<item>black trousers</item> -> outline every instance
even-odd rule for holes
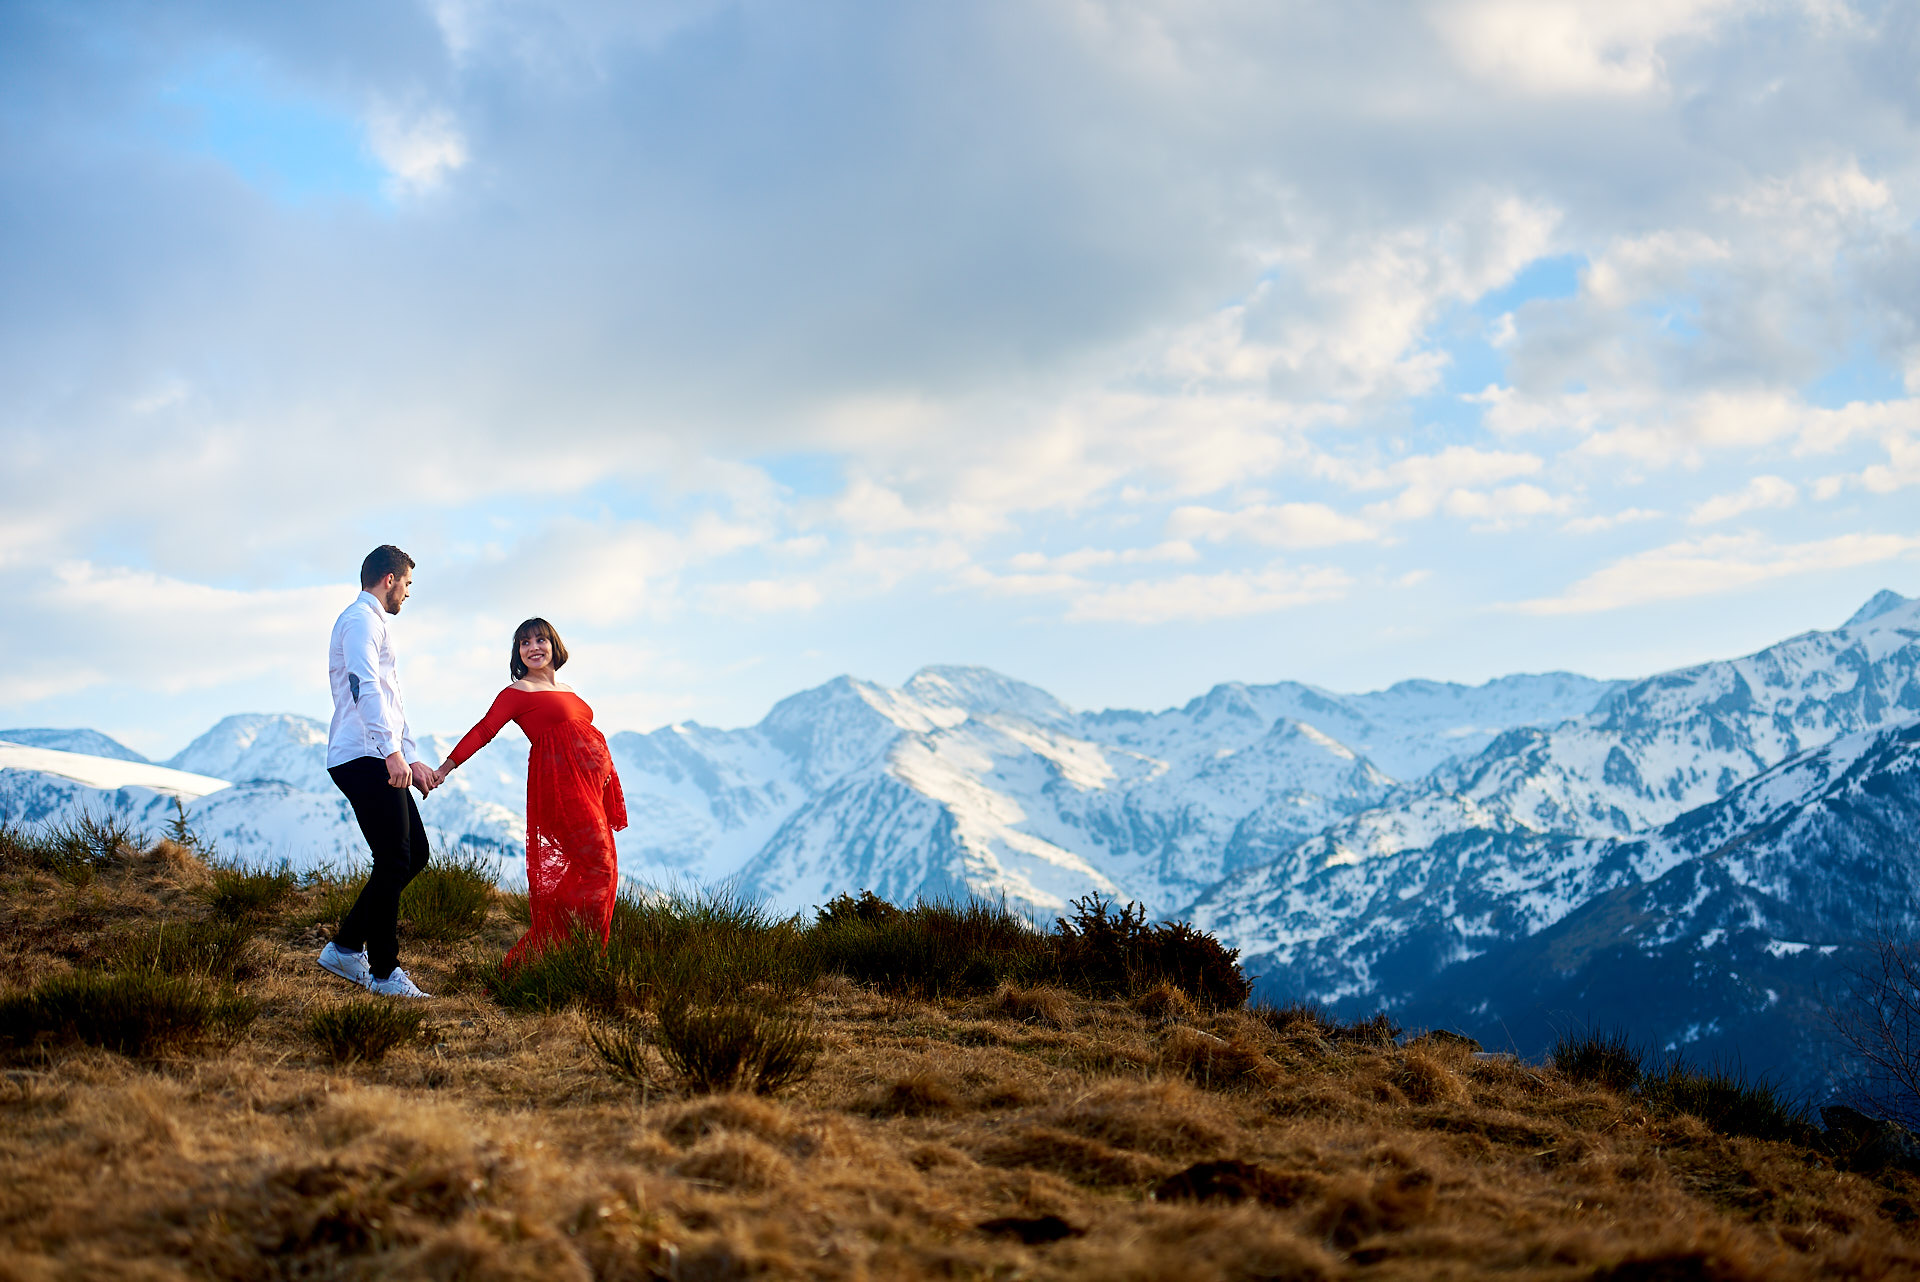
[[[345,951],[367,950],[370,969],[375,979],[387,979],[398,961],[397,912],[402,889],[426,866],[429,856],[427,836],[411,790],[391,788],[384,759],[364,756],[328,769],[331,777],[350,803],[372,854],[372,870],[352,909],[341,922],[334,943]]]

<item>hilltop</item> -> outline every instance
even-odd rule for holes
[[[839,900],[829,923],[780,922],[738,905],[627,902],[613,960],[577,959],[517,988],[488,980],[525,907],[469,868],[442,866],[408,905],[407,964],[436,1000],[411,1008],[359,996],[311,964],[352,886],[210,865],[188,842],[138,843],[98,826],[0,838],[0,1046],[10,1059],[0,1089],[0,1205],[6,1277],[650,1277],[1433,1278],[1809,1278],[1886,1276],[1920,1269],[1920,1179],[1899,1169],[1863,1167],[1803,1122],[1754,1107],[1711,1124],[1682,1108],[1439,1036],[1389,1038],[1391,1027],[1241,1005],[1219,973],[1197,971],[1190,991],[1142,969],[1100,973],[1098,940],[1000,936],[991,910],[915,961],[913,919],[874,901]],[[669,1031],[731,1010],[787,1049],[765,1061],[771,1093],[702,1092],[661,1056]],[[1175,962],[1217,955],[1190,940],[1168,954]],[[149,994],[140,1008],[101,1009],[129,992]]]

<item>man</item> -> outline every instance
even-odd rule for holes
[[[420,761],[406,717],[387,614],[397,614],[410,592],[413,560],[396,546],[382,544],[362,562],[360,595],[336,620],[330,641],[329,675],[334,707],[326,759],[330,776],[349,801],[372,853],[372,871],[356,902],[316,961],[323,968],[379,994],[427,998],[398,965],[397,912],[401,891],[429,861],[427,837],[409,785],[425,796],[433,787],[432,772]]]

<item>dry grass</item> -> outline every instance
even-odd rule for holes
[[[39,1042],[0,1066],[0,1279],[129,1277],[728,1278],[1406,1278],[1875,1278],[1920,1273],[1920,1180],[1896,1170],[1852,1173],[1804,1143],[1738,1136],[1549,1066],[1480,1061],[1441,1038],[1404,1046],[1312,1019],[1205,1007],[1169,986],[1122,1001],[1012,984],[979,996],[889,992],[833,977],[780,1001],[821,1040],[816,1071],[773,1095],[692,1095],[647,1043],[638,1073],[616,1073],[591,1038],[610,1025],[585,1010],[504,1009],[477,986],[424,1005],[425,1025],[378,1060],[339,1064],[310,1029],[352,991],[312,965],[325,931],[311,926],[324,886],[296,887],[262,924],[235,982],[260,1013],[244,1033],[132,1058],[89,1044]],[[0,869],[0,960],[15,987],[107,967],[141,931],[209,921],[208,874],[188,850],[164,846],[91,861],[88,877],[21,859]],[[471,941],[408,944],[405,963],[430,992],[461,967],[484,968],[518,935],[511,905],[496,900]]]

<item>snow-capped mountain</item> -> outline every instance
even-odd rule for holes
[[[1291,681],[1268,685],[1222,684],[1180,708],[1152,714],[1121,710],[1091,714],[1081,719],[1087,737],[1155,755],[1177,755],[1195,742],[1246,743],[1282,718],[1307,724],[1363,755],[1395,779],[1416,780],[1446,760],[1480,751],[1502,732],[1518,726],[1549,725],[1586,714],[1625,683],[1600,681],[1564,672],[1504,677],[1478,686],[1418,680],[1400,682],[1382,691],[1347,696]]]
[[[618,838],[622,873],[643,883],[731,881],[740,892],[793,911],[863,887],[893,899],[984,894],[1042,919],[1088,891],[1143,902],[1154,914],[1185,915],[1239,949],[1266,989],[1515,1035],[1599,1010],[1644,1030],[1651,1008],[1667,1042],[1711,1048],[1783,1011],[1804,1025],[1878,896],[1913,890],[1920,829],[1920,602],[1882,592],[1837,630],[1802,634],[1756,654],[1623,683],[1557,673],[1462,686],[1420,681],[1353,696],[1293,683],[1219,685],[1177,709],[1079,713],[1037,688],[981,668],[927,667],[897,689],[845,676],[782,701],[757,725],[725,731],[690,723],[609,736],[633,822]],[[289,714],[230,716],[160,767],[88,731],[31,731],[41,746],[0,745],[0,821],[30,822],[111,806],[156,827],[180,798],[197,830],[232,857],[346,865],[362,857],[359,832],[324,770],[324,725]],[[510,728],[421,805],[434,841],[497,857],[505,881],[520,879],[526,740]],[[440,760],[452,740],[425,735],[424,755]]]
[[[224,718],[165,763],[168,767],[235,781],[275,780],[309,792],[335,791],[325,769],[327,725],[311,718],[290,714],[240,714]]]
[[[154,831],[177,814],[176,800],[183,805],[230,788],[224,780],[179,771],[124,757],[91,755],[0,741],[0,822],[27,825],[71,819],[84,812],[98,816],[119,813],[141,828]]]
[[[1835,631],[1802,634],[1744,658],[1706,663],[1617,686],[1588,716],[1506,729],[1475,755],[1443,763],[1424,778],[1397,791],[1383,806],[1329,826],[1309,847],[1285,853],[1303,874],[1318,865],[1356,862],[1430,846],[1473,832],[1527,832],[1614,838],[1644,831],[1712,800],[1783,759],[1851,732],[1894,724],[1920,713],[1920,602],[1883,591]]]
[[[1369,695],[1341,695],[1298,684],[1220,686],[1176,710],[1079,714],[1040,689],[981,668],[926,668],[898,689],[844,677],[783,700],[756,726],[731,731],[686,724],[609,736],[633,822],[618,838],[623,873],[646,883],[733,881],[740,890],[794,910],[862,886],[899,898],[966,893],[1000,896],[1041,918],[1088,891],[1138,900],[1163,913],[1191,899],[1226,872],[1382,800],[1395,780],[1309,714],[1412,768],[1442,761],[1521,720],[1554,721],[1589,708],[1615,687],[1566,674],[1502,679],[1477,688],[1415,681]],[[168,765],[237,782],[230,795],[194,803],[193,822],[220,848],[241,857],[288,858],[301,865],[350,861],[360,851],[358,834],[324,770],[325,726],[287,713],[229,716],[174,757]],[[435,841],[516,855],[524,843],[525,740],[510,728],[421,805]],[[446,737],[424,736],[423,753],[436,760],[452,746]]]
[[[144,763],[148,758],[102,733],[87,729],[17,728],[0,730],[0,742],[119,760]]]
[[[1808,1093],[1828,1089],[1847,1057],[1836,1050],[1828,1010],[1850,1008],[1853,973],[1869,967],[1868,947],[1875,939],[1912,936],[1920,917],[1920,718],[1899,726],[1845,736],[1795,758],[1639,840],[1571,843],[1533,912],[1554,903],[1578,905],[1537,928],[1523,917],[1508,938],[1487,938],[1477,958],[1429,974],[1394,1004],[1408,1024],[1459,1027],[1536,1052],[1576,1021],[1625,1028],[1650,1047],[1682,1051],[1703,1062],[1735,1062]]]

